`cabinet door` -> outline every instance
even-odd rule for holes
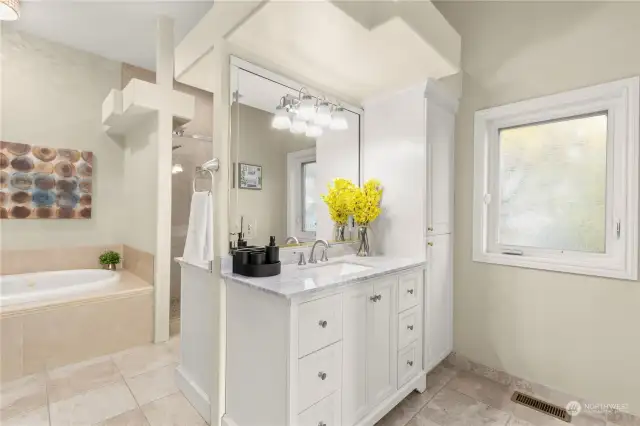
[[[369,326],[369,333],[367,367],[367,391],[369,406],[374,406],[397,389],[397,284],[398,278],[395,276],[374,281],[373,288],[375,300],[369,307],[373,312]]]
[[[441,235],[428,238],[427,255],[427,267],[425,295],[425,311],[426,315],[425,328],[425,339],[424,362],[425,370],[429,370],[447,356],[453,350],[453,295],[451,235]]]
[[[454,182],[453,177],[453,160],[455,116],[450,112],[437,105],[427,101],[426,111],[427,163],[427,235],[450,234],[452,226]]]
[[[368,412],[367,387],[367,342],[368,326],[371,322],[373,301],[373,284],[361,284],[343,293],[343,350],[342,405],[342,425],[353,425]]]

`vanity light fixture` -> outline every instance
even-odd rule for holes
[[[308,127],[306,121],[297,116],[298,117],[294,117],[290,130],[292,134],[301,134],[306,132]]]
[[[310,95],[311,94],[306,93],[306,94],[302,96],[299,106],[297,108],[297,114],[302,120],[309,121],[313,120],[316,114],[315,98]],[[302,88],[301,91],[306,90],[306,88]]]
[[[14,21],[20,18],[20,0],[0,0],[0,20],[5,21]]]
[[[314,124],[321,127],[328,127],[332,120],[331,107],[329,103],[325,100],[323,100],[318,107],[316,113],[314,120]]]
[[[285,99],[283,96],[281,99],[281,104],[276,107],[276,111],[272,121],[272,127],[276,129],[283,130],[287,130],[291,128],[292,124],[291,120],[289,116],[289,110],[285,103]]]
[[[308,124],[307,127],[305,134],[308,137],[316,138],[322,135],[323,131],[322,127],[319,126],[315,124]]]
[[[329,128],[332,130],[344,130],[348,129],[348,123],[346,118],[343,106],[338,105],[332,116],[331,121]]]

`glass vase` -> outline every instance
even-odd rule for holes
[[[337,242],[341,242],[345,241],[345,233],[346,225],[336,223],[335,226],[335,231],[334,240]]]
[[[358,226],[358,233],[360,244],[357,254],[357,256],[366,257],[370,256],[370,249],[368,235],[368,226]]]

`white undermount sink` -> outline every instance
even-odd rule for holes
[[[371,267],[347,262],[336,262],[338,263],[333,263],[315,266],[306,268],[307,272],[315,274],[321,274],[329,276],[333,276],[337,275],[340,276],[352,274],[361,272],[366,270],[371,269]]]

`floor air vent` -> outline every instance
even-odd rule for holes
[[[514,402],[525,406],[564,421],[570,423],[572,419],[571,415],[567,411],[567,410],[558,406],[554,405],[533,397],[516,391],[512,394],[511,400]]]

